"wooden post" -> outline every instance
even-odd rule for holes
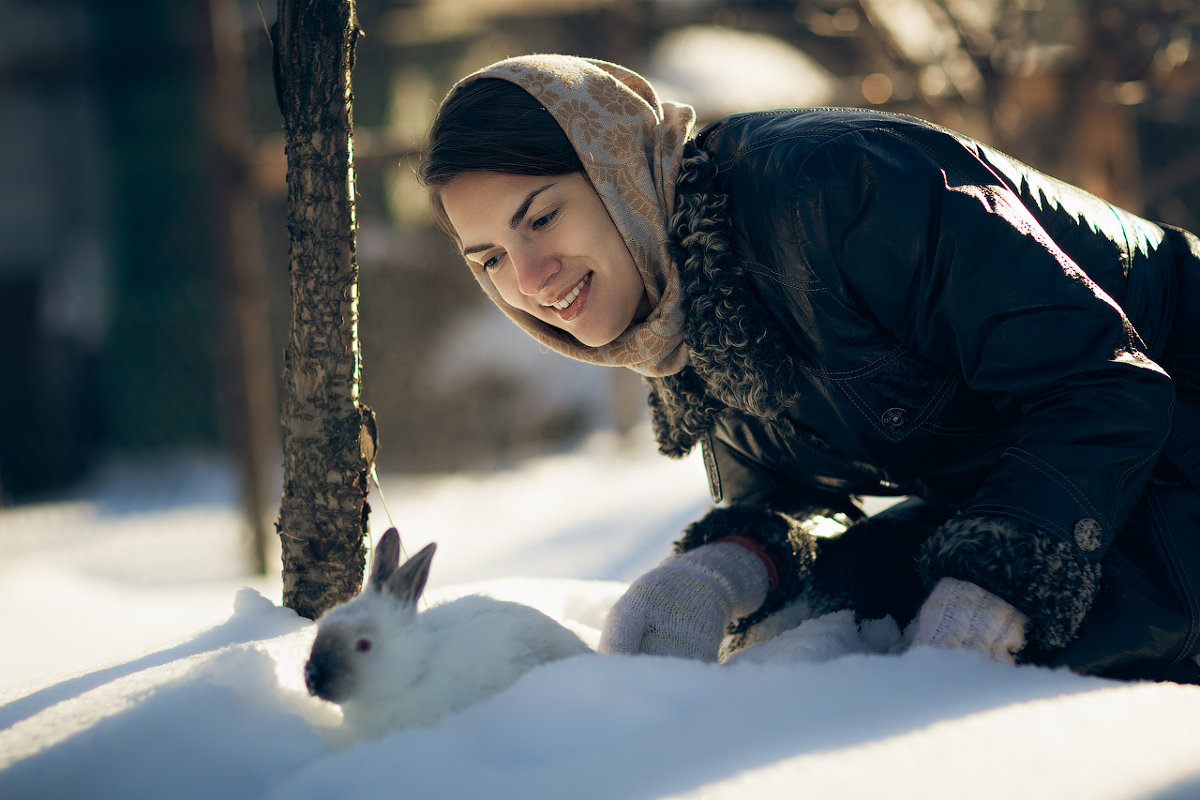
[[[368,477],[375,451],[374,413],[360,402],[361,361],[357,327],[358,305],[353,161],[351,73],[359,30],[353,0],[281,0],[273,34],[277,94],[284,121],[292,313],[283,374],[283,436],[284,486],[277,526],[282,544],[284,604],[310,619],[354,595],[361,587],[366,551]]]
[[[213,153],[216,244],[224,314],[223,403],[226,420],[225,437],[237,460],[242,506],[249,533],[247,551],[253,571],[263,575],[267,570],[267,475],[274,476],[279,457],[279,413],[277,383],[270,341],[270,307],[263,258],[258,200],[250,182],[249,158],[251,147],[243,33],[235,0],[209,0],[207,7],[211,39],[207,42],[205,119],[209,122],[208,136]]]

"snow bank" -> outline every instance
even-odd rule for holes
[[[375,741],[349,742],[339,733],[340,712],[303,692],[302,667],[316,627],[267,599],[278,589],[268,577],[257,590],[214,577],[187,581],[178,562],[173,583],[120,581],[111,570],[88,571],[98,561],[160,560],[181,537],[206,537],[218,552],[234,538],[227,507],[216,504],[97,514],[78,506],[40,509],[39,520],[59,538],[53,548],[29,546],[14,554],[11,542],[37,526],[13,510],[0,512],[0,536],[13,556],[0,576],[0,639],[6,642],[0,698],[0,798],[478,798],[871,798],[1200,798],[1200,688],[1167,684],[1127,684],[1036,668],[1008,668],[961,653],[919,650],[899,656],[859,653],[820,664],[780,660],[716,666],[663,658],[583,656],[537,668],[503,693],[427,728],[398,732]],[[431,602],[476,590],[535,606],[595,640],[605,613],[631,576],[655,562],[683,523],[706,505],[696,465],[593,447],[497,475],[385,482],[393,514],[411,533],[409,550],[432,538],[440,544],[428,594]],[[154,520],[173,528],[162,540],[129,532]],[[578,498],[570,514],[552,517],[544,509],[568,496]],[[72,518],[74,536],[55,526]]]

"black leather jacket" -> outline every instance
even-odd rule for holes
[[[1200,291],[1200,242],[1187,232],[1151,223],[958,134],[908,117],[857,110],[815,109],[740,114],[711,124],[696,139],[717,165],[713,189],[729,198],[730,242],[740,279],[770,316],[773,336],[793,355],[800,389],[788,406],[789,435],[749,413],[726,408],[703,441],[715,499],[750,505],[783,491],[814,505],[837,508],[847,495],[916,494],[953,516],[1008,519],[1037,541],[1031,548],[1051,560],[1063,557],[1098,565],[1142,501],[1171,428],[1177,385],[1196,387],[1195,376],[1177,381],[1199,344],[1170,346],[1179,296]],[[993,564],[953,570],[992,589],[1037,616],[1023,581],[1041,581],[1038,575],[995,577]],[[1056,591],[1071,591],[1071,577],[1058,573]],[[1196,631],[1184,632],[1192,648]]]

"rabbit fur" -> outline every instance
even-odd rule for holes
[[[541,612],[525,605],[478,595],[462,597],[418,612],[417,603],[423,592],[436,544],[430,544],[399,566],[399,534],[392,528],[383,535],[376,549],[369,582],[361,593],[322,615],[304,674],[309,693],[341,706],[345,723],[357,735],[374,738],[390,730],[431,725],[444,715],[477,703],[513,684],[521,675],[540,664],[591,651],[576,634]]]

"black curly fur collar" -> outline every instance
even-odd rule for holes
[[[685,338],[691,361],[680,373],[659,378],[649,378],[651,417],[661,452],[672,457],[683,457],[713,427],[721,413],[729,407],[778,424],[786,424],[784,413],[799,394],[795,359],[785,346],[776,323],[755,299],[730,248],[730,226],[725,197],[713,189],[716,167],[705,152],[690,141],[685,150],[670,233],[670,251],[680,267],[685,315]]]

